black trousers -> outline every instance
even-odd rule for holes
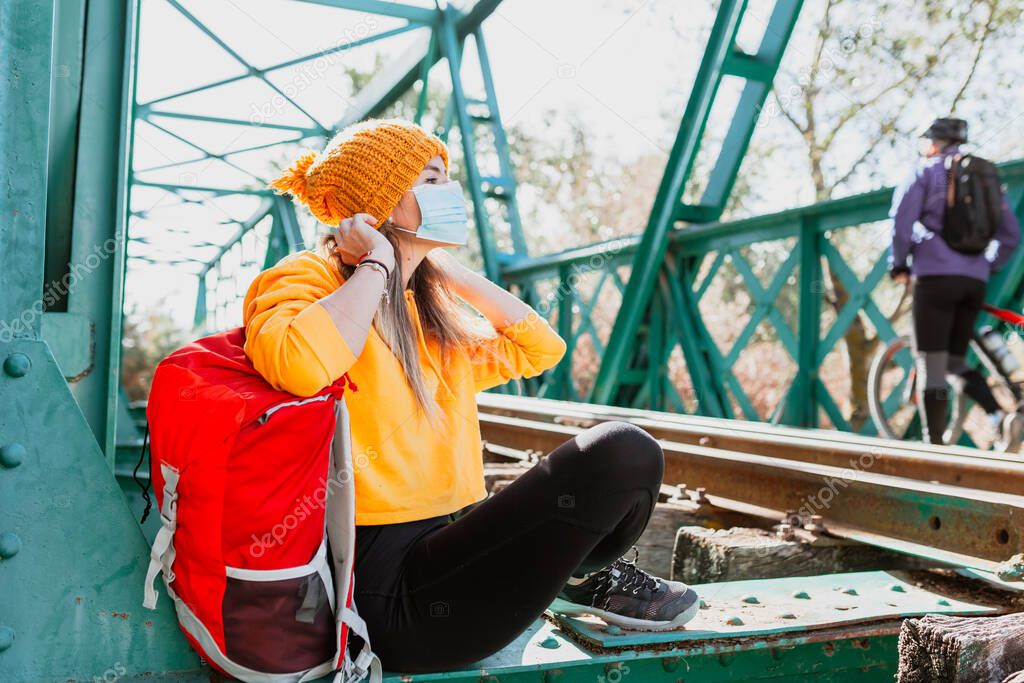
[[[943,275],[918,277],[914,284],[912,308],[915,345],[918,352],[947,352],[951,356],[963,357],[973,336],[974,326],[983,304],[986,290],[986,282],[966,276]]]
[[[612,422],[596,425],[558,447],[512,483],[452,522],[448,516],[398,524],[357,527],[354,601],[361,616],[366,620],[372,646],[388,671],[427,672],[466,666],[500,650],[525,630],[549,605],[571,575],[603,568],[625,553],[641,534],[654,510],[664,466],[662,449],[649,434],[627,423]]]

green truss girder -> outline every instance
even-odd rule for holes
[[[381,113],[420,80],[416,120],[422,119],[426,104],[430,69],[443,58],[452,80],[452,97],[439,135],[446,137],[452,125],[458,125],[462,150],[462,165],[473,209],[485,272],[493,280],[500,281],[500,266],[528,255],[516,198],[516,185],[506,137],[500,114],[481,24],[497,7],[500,0],[481,0],[463,12],[453,6],[430,8],[373,0],[306,0],[317,4],[406,20],[404,25],[258,69],[177,0],[164,0],[241,67],[241,73],[136,104],[134,116],[195,150],[198,156],[133,171],[131,186],[160,189],[181,196],[185,192],[203,192],[214,198],[239,194],[263,196],[265,181],[231,160],[237,154],[315,139],[322,144],[335,128]],[[424,53],[414,49],[375,76],[355,97],[352,106],[334,126],[324,126],[269,78],[268,74],[319,58],[412,31],[423,30],[430,36]],[[228,85],[249,78],[259,79],[310,121],[306,126],[226,118],[199,111],[187,112],[166,109],[163,105],[176,99]],[[160,124],[163,118],[236,126],[252,126],[294,133],[287,139],[217,154]],[[214,187],[151,181],[145,174],[203,160],[218,160],[250,177],[253,187]],[[469,98],[462,84],[461,55],[467,36],[473,39],[483,84],[483,98]],[[295,221],[276,212],[270,247],[263,264],[268,266],[287,253],[305,246],[298,242],[285,240],[279,224]],[[498,176],[483,176],[477,158],[478,128],[487,127],[498,162]],[[214,269],[227,251],[222,248],[202,271],[204,275]],[[205,301],[196,301],[196,320],[205,319]],[[206,282],[199,282],[199,296],[209,295]]]
[[[879,244],[872,264],[859,275],[846,261],[835,240],[845,230],[887,220],[893,191],[889,188],[732,222],[702,225],[670,234],[653,299],[661,311],[647,320],[648,327],[657,327],[653,336],[642,341],[645,356],[659,366],[657,374],[645,367],[629,369],[623,380],[634,382],[635,392],[618,404],[649,408],[658,402],[679,410],[686,404],[665,375],[665,360],[678,344],[696,397],[696,408],[683,411],[708,416],[765,419],[797,426],[816,426],[822,412],[837,429],[851,430],[849,422],[819,376],[819,368],[836,349],[855,318],[862,317],[888,342],[897,332],[872,295],[886,276],[888,251]],[[505,267],[504,280],[515,287],[545,288],[558,292],[558,307],[545,308],[573,351],[583,337],[592,337],[597,358],[606,356],[615,339],[603,348],[592,319],[599,288],[589,300],[581,296],[571,281],[577,272],[592,272],[599,282],[611,282],[618,277],[616,269],[636,258],[644,247],[642,236],[632,236],[615,241],[528,259]],[[797,368],[786,386],[785,396],[766,416],[758,415],[733,367],[759,327],[766,325]],[[749,316],[738,338],[726,348],[719,345],[703,320],[700,305],[726,264],[730,264],[740,287],[752,300]],[[1019,310],[1024,299],[1024,250],[1018,250],[1007,265],[990,281],[988,302]],[[790,252],[780,263],[767,286],[763,285],[743,253],[749,247],[782,240]],[[578,400],[577,382],[587,380],[573,375],[570,359],[542,378],[542,396]],[[1024,160],[999,165],[1011,208],[1024,221]],[[821,327],[826,266],[847,291],[848,299],[826,330]],[[783,317],[780,294],[787,286],[796,289],[796,330]],[[869,420],[860,427],[860,434],[874,435],[874,426]],[[614,259],[600,256],[614,252]]]
[[[630,306],[621,306],[590,397],[592,402],[606,403],[624,399],[626,395],[619,391],[631,365],[642,355],[641,330],[663,261],[671,228],[684,222],[699,223],[717,220],[723,211],[761,108],[784,52],[802,4],[801,0],[776,0],[757,54],[744,54],[736,47],[736,36],[747,8],[746,0],[722,0],[698,73],[645,230],[633,264],[626,294]],[[687,203],[684,197],[719,87],[726,75],[742,79],[745,84],[701,199],[697,204]]]

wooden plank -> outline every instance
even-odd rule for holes
[[[904,622],[899,639],[899,667],[897,677],[897,683],[999,683],[1024,668],[1024,614],[1018,613],[980,619],[933,614]]]
[[[916,569],[934,566],[935,562],[863,544],[832,539],[821,539],[817,545],[796,539],[786,541],[773,532],[755,528],[710,529],[697,526],[687,526],[677,530],[670,577],[690,584],[802,576],[873,570]]]

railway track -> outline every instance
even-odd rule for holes
[[[800,429],[774,426],[762,423],[699,417],[589,404],[482,393],[477,397],[480,415],[500,415],[569,426],[587,427],[605,420],[623,420],[640,426],[658,439],[844,468],[850,468],[944,484],[963,486],[995,492],[1024,495],[1024,457],[960,447],[935,447],[922,444],[853,435],[833,431]]]
[[[529,457],[548,451],[598,421],[621,419],[639,425],[661,441],[666,457],[665,482],[700,491],[699,503],[780,520],[791,510],[821,516],[828,533],[960,566],[973,567],[1011,578],[1024,570],[1024,464],[1007,455],[974,453],[968,449],[938,449],[824,432],[806,432],[751,423],[743,423],[544,400],[482,394],[479,398],[481,432],[489,450],[514,457]]]

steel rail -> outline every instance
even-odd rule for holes
[[[952,564],[999,572],[1010,572],[1024,546],[1024,496],[996,492],[780,458],[666,440],[660,441],[666,455],[665,482],[703,488],[707,502],[713,506],[780,519],[788,509],[822,516],[826,528],[837,535]],[[487,443],[518,450],[547,452],[583,431],[582,427],[484,413],[480,415],[481,435]]]
[[[484,393],[477,398],[480,413],[499,415],[583,427],[609,420],[623,420],[640,426],[657,438],[687,444],[700,445],[791,460],[1017,495],[1024,495],[1024,460],[1017,456],[960,447],[942,447],[854,435],[841,432],[778,427],[762,423],[689,416],[634,409]]]

